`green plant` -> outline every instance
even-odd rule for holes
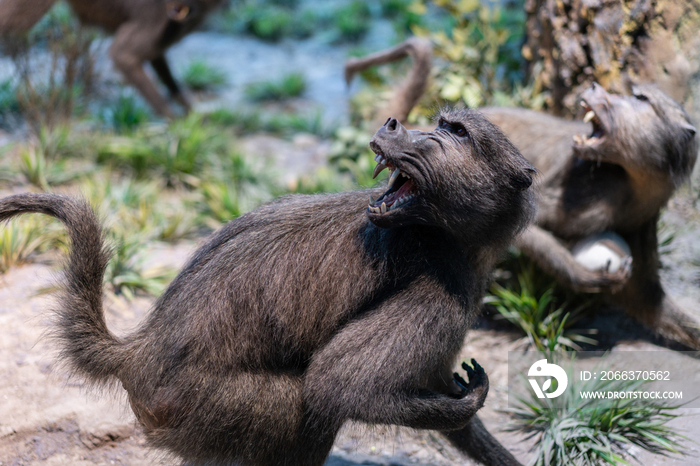
[[[174,121],[167,127],[157,126],[141,128],[127,137],[121,136],[110,138],[98,148],[98,162],[131,169],[138,178],[156,174],[162,176],[169,186],[194,182],[193,178],[211,165],[211,161],[224,156],[227,152],[226,141],[215,126],[205,124],[202,115],[193,113],[184,119]]]
[[[197,227],[197,220],[192,208],[188,208],[188,192],[168,193],[160,181],[137,181],[128,179],[114,182],[109,175],[85,179],[81,185],[83,193],[103,216],[112,220],[110,227],[138,235],[142,239],[169,241],[175,241],[191,235]]]
[[[265,81],[257,83],[253,83],[248,85],[245,90],[246,95],[250,100],[258,102],[263,101],[267,101],[282,100],[300,96],[306,90],[306,80],[303,74],[299,73],[290,73],[275,81]]]
[[[525,14],[522,8],[507,7],[503,8],[474,0],[455,2],[448,0],[433,0],[434,4],[449,13],[451,20],[444,30],[431,31],[418,25],[411,26],[416,34],[430,38],[434,44],[435,54],[445,65],[435,70],[434,83],[428,91],[424,101],[433,104],[440,99],[454,104],[461,102],[471,108],[491,104],[497,99],[499,104],[522,105],[538,108],[544,104],[540,83],[534,82],[522,87],[523,73],[523,61],[520,50],[525,28]],[[424,16],[427,12],[427,1],[413,3],[409,10]],[[426,113],[430,109],[420,108],[416,111]]]
[[[569,370],[570,387],[557,400],[557,409],[550,398],[539,399],[531,390],[528,396],[518,398],[517,407],[507,410],[515,420],[508,430],[522,432],[538,439],[530,466],[552,466],[620,464],[632,464],[624,459],[625,447],[634,445],[657,454],[682,453],[681,437],[665,424],[680,415],[672,412],[678,407],[666,405],[655,399],[586,399],[579,396],[580,392],[605,391],[625,392],[641,390],[645,382],[632,380],[582,381],[575,378]]]
[[[254,36],[262,40],[274,42],[281,40],[286,37],[301,38],[309,37],[314,33],[317,22],[315,9],[305,9],[298,11],[298,0],[275,0],[271,1],[253,0],[242,0],[231,4],[219,14],[210,16],[207,21],[209,27],[219,32],[239,34],[246,33]]]
[[[327,193],[348,191],[353,188],[353,184],[348,177],[344,177],[333,167],[319,167],[313,174],[304,174],[289,186],[290,191],[302,194],[308,194]]]
[[[66,153],[67,139],[70,132],[64,127],[58,127],[51,130],[43,126],[39,131],[37,141],[28,144],[20,150],[20,156],[19,171],[28,182],[46,191],[50,190],[50,185],[64,183],[76,178],[90,171],[89,169],[72,170],[68,168],[66,160],[60,158]]]
[[[263,130],[277,134],[289,136],[290,135],[300,133],[307,133],[316,135],[322,137],[327,137],[331,131],[325,123],[321,110],[315,112],[299,114],[295,113],[278,113],[274,114],[261,125]]]
[[[256,5],[251,7],[251,11],[250,18],[247,24],[247,30],[253,35],[263,40],[271,41],[275,42],[280,40],[287,35],[292,28],[293,20],[293,16],[287,9],[274,6],[265,6],[261,7]]]
[[[362,130],[351,127],[344,127],[336,131],[334,141],[329,155],[329,159],[332,165],[342,172],[346,172],[350,174],[355,185],[361,187],[373,187],[387,176],[386,170],[375,179],[372,178],[373,172],[376,166],[374,159],[375,155],[369,148],[369,142],[372,136],[368,133]]]
[[[111,230],[108,233],[109,242],[113,243],[112,256],[105,271],[104,283],[110,287],[112,293],[131,299],[140,292],[155,296],[161,295],[169,281],[175,276],[175,271],[161,267],[148,267],[144,265],[144,260],[140,253],[143,239],[131,232],[127,233]]]
[[[554,295],[554,286],[550,285],[543,291],[538,291],[535,286],[533,277],[534,273],[533,268],[522,270],[517,276],[518,287],[509,284],[505,287],[496,283],[491,286],[490,294],[485,297],[484,302],[495,307],[500,316],[522,330],[530,343],[540,351],[581,350],[579,343],[595,345],[596,341],[586,336],[582,335],[583,331],[570,328],[589,303],[585,302],[570,312],[565,310],[569,307],[568,301],[556,307],[557,301]],[[595,330],[587,330],[587,334],[595,333]]]
[[[231,111],[227,109],[219,109],[205,115],[205,120],[213,124],[230,127],[242,134],[249,134],[257,132],[267,132],[284,136],[288,136],[301,132],[313,134],[322,137],[330,136],[330,129],[325,122],[323,115],[320,111],[299,114],[295,113],[274,113],[270,116],[265,116],[259,111]]]
[[[200,210],[214,221],[209,226],[216,227],[252,209],[261,203],[270,199],[280,192],[273,177],[269,175],[267,167],[246,158],[239,154],[234,152],[229,157],[222,160],[222,164],[213,170],[218,175],[208,177],[198,186],[204,199]]]
[[[151,119],[151,114],[150,109],[143,105],[132,95],[121,94],[114,103],[104,108],[99,117],[102,122],[113,128],[116,132],[121,133],[132,131]]]
[[[38,221],[36,216],[31,216],[18,220],[13,220],[1,226],[0,227],[0,273],[5,273],[9,268],[26,262],[31,254],[39,250],[42,245],[46,240],[42,233],[45,222]]]
[[[371,21],[371,12],[367,3],[361,0],[353,0],[348,4],[341,6],[335,11],[334,18],[334,25],[338,33],[338,40],[345,41],[357,41],[363,38],[369,30]]]
[[[182,78],[184,83],[190,88],[196,91],[211,91],[224,86],[227,82],[226,74],[201,60],[193,60],[186,68]]]

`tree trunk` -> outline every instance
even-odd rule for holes
[[[609,91],[624,92],[627,82],[654,82],[665,92],[680,102],[685,102],[691,93],[691,78],[699,70],[700,30],[700,0],[526,0],[525,8],[528,15],[527,26],[527,41],[523,48],[523,56],[530,61],[530,74],[535,73],[548,93],[547,106],[551,113],[563,116],[575,115],[578,110],[577,96],[595,80]],[[541,67],[535,67],[536,62],[543,62]]]

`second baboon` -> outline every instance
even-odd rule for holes
[[[378,169],[392,171],[387,187],[340,194],[284,197],[237,218],[212,236],[194,255],[157,302],[143,324],[127,337],[117,338],[107,329],[102,308],[102,281],[109,256],[97,218],[87,203],[54,194],[17,194],[0,200],[0,221],[23,213],[38,212],[58,217],[68,228],[72,244],[56,310],[56,336],[63,355],[77,374],[98,385],[118,380],[127,392],[133,410],[152,445],[172,451],[191,464],[225,465],[322,465],[341,426],[348,420],[440,430],[459,448],[488,465],[504,466],[520,464],[486,431],[476,415],[488,392],[488,377],[472,359],[474,369],[464,365],[469,381],[451,372],[467,331],[478,313],[492,267],[506,247],[533,216],[532,179],[534,169],[496,127],[474,111],[443,111],[435,131],[408,131],[392,117],[377,132],[369,145],[377,155]]]
[[[116,67],[141,94],[158,114],[169,117],[174,116],[168,103],[145,73],[142,65],[149,61],[159,78],[173,97],[188,112],[190,104],[173,77],[165,57],[165,50],[197,27],[205,18],[208,12],[220,4],[222,0],[67,0],[83,24],[98,26],[114,36],[110,50],[110,54]],[[22,33],[29,29],[46,13],[56,0],[1,0],[0,5],[0,35]]]
[[[609,94],[595,84],[580,97],[585,122],[567,120],[520,108],[483,108],[479,111],[501,128],[522,153],[542,174],[537,184],[539,207],[535,222],[515,241],[522,251],[565,286],[580,292],[603,292],[630,315],[663,336],[690,348],[700,349],[700,324],[677,306],[665,293],[659,279],[658,244],[656,230],[660,212],[676,189],[691,176],[698,152],[696,130],[679,104],[652,85],[631,85],[631,96]],[[612,273],[605,270],[589,270],[580,265],[570,253],[570,247],[583,238],[606,231],[616,232],[630,245],[633,263]],[[362,59],[354,59],[347,64],[348,80],[355,73],[370,66],[396,59],[396,54],[390,50]],[[425,76],[416,80],[411,73],[392,100],[407,103],[416,101],[415,93],[404,89],[424,89]],[[413,69],[427,74],[424,56],[420,64]]]

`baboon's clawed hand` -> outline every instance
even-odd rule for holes
[[[85,203],[53,194],[20,194],[0,200],[0,220],[25,212],[41,212],[60,218],[68,227],[73,244],[58,307],[59,326],[56,332],[65,356],[78,373],[97,383],[119,379],[150,442],[191,462],[207,464],[322,465],[340,428],[348,420],[442,430],[457,446],[491,465],[517,465],[517,461],[489,435],[475,416],[488,394],[488,378],[479,365],[465,366],[469,380],[451,374],[469,326],[478,313],[492,265],[533,214],[532,167],[494,125],[472,111],[443,111],[434,131],[408,131],[391,118],[371,141],[380,167],[394,170],[388,187],[339,194],[284,197],[237,218],[212,236],[195,254],[163,294],[142,326],[125,339],[117,339],[106,329],[101,304],[101,284],[107,259],[96,217]],[[368,196],[380,197],[367,207]]]

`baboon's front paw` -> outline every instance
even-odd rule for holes
[[[613,293],[615,293],[621,290],[627,282],[631,276],[632,270],[632,257],[626,257],[622,262],[618,269],[616,271],[612,272],[607,269],[601,271],[602,277],[602,291],[607,291]]]
[[[467,382],[457,373],[453,373],[454,381],[462,391],[461,393],[461,397],[478,398],[481,404],[482,404],[488,392],[489,384],[487,375],[481,366],[473,359],[471,359],[472,367],[464,362],[462,363],[462,367],[466,372],[468,376],[469,382]]]

